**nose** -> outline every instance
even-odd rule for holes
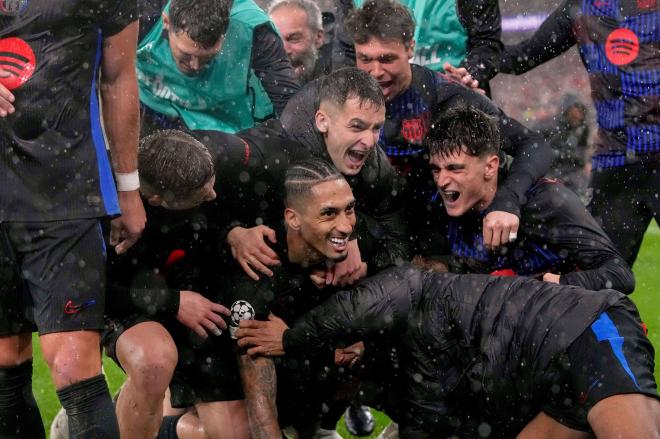
[[[380,130],[376,130],[366,129],[362,134],[360,140],[363,145],[369,148],[372,148],[378,143]]]
[[[217,195],[214,189],[212,189],[208,195],[206,201],[211,201],[215,199]]]
[[[383,76],[384,72],[381,63],[377,61],[372,61],[371,66],[369,73],[373,78],[378,80],[379,79]]]
[[[443,190],[449,186],[450,182],[450,178],[446,172],[444,172],[441,168],[441,170],[437,172],[435,182],[438,189]]]
[[[195,57],[191,57],[189,62],[189,66],[191,70],[195,71],[199,71],[200,69],[201,64],[199,58]]]
[[[336,226],[336,230],[341,233],[346,235],[350,235],[353,231],[355,220],[353,215],[342,214]]]

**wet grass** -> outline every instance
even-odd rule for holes
[[[660,228],[654,222],[649,228],[645,236],[644,242],[634,268],[637,284],[636,289],[632,297],[640,310],[641,315],[647,325],[649,332],[649,337],[656,348],[656,364],[658,364],[660,347]],[[48,429],[53,418],[59,409],[59,405],[48,370],[42,358],[38,347],[38,343],[35,336],[35,370],[33,384],[35,395],[39,404],[44,422]],[[113,395],[124,379],[124,373],[110,360],[104,357],[104,365],[110,388]],[[388,421],[386,416],[380,413],[375,413],[377,421],[377,429],[371,437],[375,437],[385,426]],[[343,419],[338,427],[339,432],[346,438],[354,438],[346,432]],[[656,380],[660,382],[660,367],[656,367]]]

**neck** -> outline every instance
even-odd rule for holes
[[[484,187],[484,191],[481,200],[477,203],[476,207],[479,212],[482,212],[488,208],[494,199],[497,191],[497,179],[494,179],[489,182],[485,182]]]
[[[322,259],[317,252],[312,249],[305,243],[300,234],[295,231],[288,229],[286,234],[288,259],[291,263],[305,267],[309,267],[318,264]]]

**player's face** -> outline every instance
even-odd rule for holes
[[[319,262],[325,260],[340,262],[347,257],[348,240],[353,231],[355,224],[355,200],[350,187],[344,179],[319,183],[312,188],[312,194],[305,202],[305,207],[299,212],[300,232],[308,250],[307,259],[311,262]]]
[[[205,202],[214,200],[216,197],[216,193],[214,189],[215,179],[214,175],[203,187],[191,193],[188,197],[167,201],[163,200],[160,205],[166,209],[175,210],[184,210],[191,209],[200,205]]]
[[[289,6],[281,6],[271,13],[270,17],[281,35],[286,53],[292,64],[296,75],[299,77],[306,75],[311,75],[318,56],[318,49],[321,45],[323,41],[323,31],[313,31],[308,24],[308,17],[306,12],[297,7]]]
[[[499,161],[496,155],[481,157],[474,157],[462,151],[446,156],[435,154],[431,155],[430,164],[434,181],[436,185],[448,215],[454,217],[459,217],[471,210],[484,210],[490,203],[494,189],[488,182],[496,175]]]
[[[346,101],[342,107],[326,102],[322,102],[316,116],[316,127],[323,133],[327,150],[335,167],[343,174],[347,176],[357,175],[376,146],[381,128],[385,119],[385,107],[378,108],[368,103],[361,104],[358,98],[351,98]]]
[[[355,44],[356,56],[356,63],[358,68],[370,74],[378,83],[387,101],[391,100],[410,87],[412,72],[409,62],[414,53],[414,42],[407,48],[402,41],[388,40],[373,37],[364,44]]]
[[[179,31],[172,31],[168,20],[164,17],[164,23],[167,29],[169,29],[168,36],[170,49],[174,60],[179,71],[189,76],[197,74],[217,56],[221,49],[224,38],[220,38],[218,42],[210,48],[206,48],[192,40],[185,32]]]

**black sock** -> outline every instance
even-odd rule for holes
[[[66,412],[69,419],[69,439],[120,439],[119,430],[115,411],[104,376],[101,374],[66,387],[57,391],[60,401]]]
[[[158,435],[155,439],[179,439],[176,429],[177,423],[183,414],[171,416],[164,416],[162,422]]]
[[[39,410],[32,391],[32,359],[17,366],[11,367],[0,367],[0,439],[25,439],[30,438],[45,439],[45,433]]]

